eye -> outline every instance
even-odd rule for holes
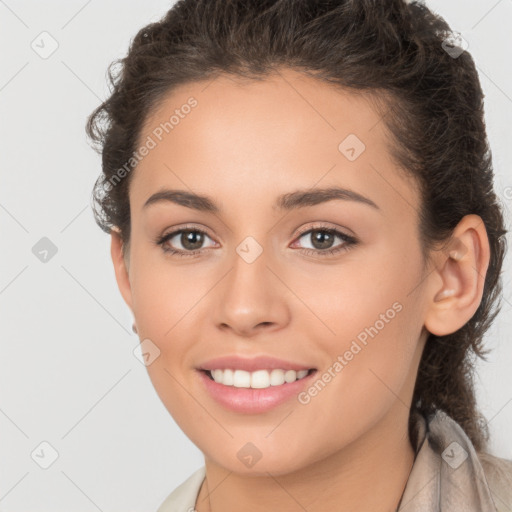
[[[312,248],[307,248],[302,249],[302,252],[309,255],[316,255],[325,256],[348,250],[357,244],[357,240],[353,237],[346,234],[336,229],[324,226],[316,226],[302,232],[302,233],[298,240],[303,238],[308,239],[311,241]],[[333,245],[336,239],[340,239],[343,243],[333,247]]]
[[[204,251],[203,245],[205,241],[205,238],[212,240],[205,231],[199,229],[194,227],[185,227],[171,232],[159,237],[156,241],[157,245],[161,246],[164,252],[181,256],[192,256]],[[175,248],[176,245],[181,245],[181,247]]]
[[[301,252],[308,255],[328,256],[343,251],[347,251],[359,242],[353,237],[333,228],[324,226],[316,226],[307,230],[303,230],[298,239],[309,239],[313,247],[300,248]],[[160,246],[165,253],[183,257],[194,256],[201,253],[206,249],[203,245],[208,237],[213,243],[210,247],[215,246],[215,243],[207,233],[199,228],[187,226],[170,232],[156,239],[155,243]],[[342,244],[333,245],[336,239],[342,240]],[[176,248],[177,245],[182,246]]]

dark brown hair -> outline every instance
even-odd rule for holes
[[[478,214],[484,222],[490,242],[491,256],[481,303],[472,319],[455,333],[445,336],[429,335],[420,364],[411,407],[427,415],[440,408],[460,424],[479,451],[485,448],[489,431],[477,409],[473,379],[475,356],[485,358],[482,338],[500,309],[501,283],[500,275],[506,244],[503,216],[493,188],[493,167],[484,124],[483,95],[473,59],[467,51],[457,56],[447,51],[444,43],[452,34],[447,23],[421,3],[390,0],[181,0],[159,21],[142,28],[131,42],[127,56],[113,62],[109,68],[111,96],[94,111],[88,120],[87,133],[102,155],[102,172],[93,191],[93,207],[97,224],[107,232],[116,226],[126,247],[130,239],[130,213],[128,189],[132,173],[116,183],[112,179],[130,159],[136,149],[143,124],[149,115],[176,86],[195,81],[211,79],[223,74],[246,79],[262,79],[281,67],[288,67],[354,92],[361,91],[372,97],[393,142],[390,151],[400,171],[413,178],[421,189],[421,202],[418,214],[423,252],[426,262],[431,249],[447,241],[458,222],[467,214]]]

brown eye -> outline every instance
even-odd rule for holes
[[[204,241],[204,233],[200,232],[196,230],[185,230],[181,232],[180,242],[186,250],[195,250],[200,249]]]
[[[310,240],[311,247],[304,247],[303,244],[301,251],[305,254],[323,256],[332,255],[345,250],[345,251],[356,245],[357,241],[354,237],[344,234],[336,229],[330,228],[317,227],[302,233],[297,240],[303,239]],[[335,244],[336,239],[340,239],[342,243]]]
[[[317,229],[310,231],[310,238],[315,249],[327,249],[331,247],[333,242],[335,238],[334,234],[325,230]]]
[[[157,244],[161,246],[164,252],[185,256],[195,255],[203,251],[203,245],[206,238],[212,239],[203,231],[195,228],[186,228],[184,229],[176,230],[163,236],[156,241]],[[212,241],[211,247],[216,243]]]

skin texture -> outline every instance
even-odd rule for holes
[[[396,510],[415,457],[407,433],[407,422],[417,369],[428,331],[440,335],[452,333],[468,321],[480,303],[490,250],[482,219],[471,214],[460,221],[449,249],[436,251],[425,268],[418,236],[419,191],[412,180],[406,180],[389,157],[387,136],[381,119],[365,96],[345,91],[285,68],[264,81],[236,81],[223,75],[212,81],[187,84],[171,92],[146,121],[141,142],[192,95],[199,103],[137,166],[130,185],[131,239],[124,259],[120,235],[112,231],[111,253],[120,292],[134,316],[141,341],[148,338],[160,349],[160,356],[146,368],[159,397],[184,432],[204,453],[207,475],[196,505],[197,511],[255,511]],[[248,357],[268,355],[316,367],[322,375],[366,328],[372,326],[396,302],[402,308],[307,405],[294,398],[264,414],[242,414],[224,409],[207,394],[195,368],[207,359],[232,354]],[[289,192],[336,185],[358,192],[376,203],[379,209],[350,200],[334,200],[288,212],[271,208],[276,197]],[[201,254],[187,258],[167,254],[153,240],[187,225],[207,231]],[[163,188],[186,190],[212,197],[221,209],[219,214],[200,212],[167,201],[143,209],[144,201]],[[358,243],[331,256],[304,254],[304,249],[318,248],[310,234],[301,235],[298,230],[320,225],[356,237]],[[348,160],[337,147],[350,134],[355,134],[367,147],[355,161]],[[248,235],[254,238],[264,251],[249,265],[235,250]],[[236,454],[249,441],[262,453],[261,459],[249,469]],[[176,236],[172,243],[175,249],[187,250]],[[329,248],[346,243],[336,237]]]

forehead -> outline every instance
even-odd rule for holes
[[[344,89],[288,68],[284,68],[264,78],[252,79],[223,75],[202,81],[186,83],[175,88],[162,98],[147,117],[141,131],[141,137],[152,133],[160,127],[164,130],[163,137],[172,131],[175,136],[184,131],[187,118],[194,118],[194,131],[206,141],[217,142],[219,137],[225,139],[227,135],[234,136],[249,125],[261,135],[263,131],[271,134],[277,131],[283,134],[275,143],[282,142],[285,136],[303,133],[328,135],[336,142],[348,129],[374,143],[374,138],[383,135],[379,129],[374,130],[381,121],[381,114],[377,112],[371,95],[362,91]],[[207,133],[196,131],[201,128],[208,129]],[[195,103],[194,108],[187,107],[191,102]],[[170,120],[173,127],[168,126]]]
[[[389,154],[390,140],[380,113],[369,95],[356,91],[348,91],[290,69],[282,69],[263,80],[239,79],[223,75],[209,80],[184,84],[167,94],[146,119],[139,137],[139,147],[151,138],[154,146],[139,163],[134,173],[130,195],[140,205],[152,193],[164,186],[201,192],[235,194],[242,201],[268,196],[270,189],[277,195],[293,189],[313,187],[317,183],[322,186],[337,185],[368,192],[368,194],[406,209],[417,201],[413,182],[404,182]]]

